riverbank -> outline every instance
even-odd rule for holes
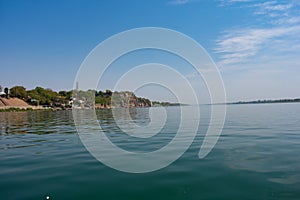
[[[34,106],[30,105],[23,100],[18,98],[8,98],[0,97],[0,112],[8,112],[25,111],[38,110],[42,110],[49,109],[42,106]]]

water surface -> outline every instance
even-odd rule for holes
[[[137,199],[170,199],[174,200],[191,199],[300,199],[300,104],[270,104],[228,105],[227,110],[227,116],[225,126],[219,141],[213,150],[205,159],[199,160],[198,154],[209,119],[209,106],[201,106],[201,125],[194,142],[181,158],[168,167],[154,172],[143,174],[130,174],[117,171],[102,164],[90,155],[80,141],[75,129],[70,111],[60,111],[56,112],[42,111],[10,113],[0,113],[0,199],[46,199],[46,195],[53,199],[126,199],[130,200]],[[126,136],[116,126],[109,110],[99,110],[97,115],[109,138],[121,147],[136,151],[148,151],[157,149],[168,143],[174,135],[174,131],[178,128],[178,114],[169,114],[166,125],[160,134],[148,141],[133,139]],[[137,124],[149,123],[148,112],[147,108],[132,110]],[[168,113],[176,113],[178,109],[169,107]]]

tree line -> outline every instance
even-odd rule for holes
[[[2,92],[2,88],[0,85],[0,90],[1,94],[7,98],[19,98],[25,101],[31,105],[42,105],[56,107],[66,107],[71,106],[69,102],[80,104],[84,103],[88,106],[92,106],[95,104],[107,105],[111,105],[112,99],[119,105],[123,105],[127,103],[126,101],[136,105],[141,104],[148,106],[151,106],[151,101],[148,99],[135,96],[133,92],[116,92],[118,91],[113,92],[110,90],[103,91],[89,90],[85,91],[79,90],[61,91],[57,92],[49,88],[37,87],[31,90],[26,90],[26,88],[22,86],[15,86],[9,89],[4,87],[4,93]]]
[[[35,89],[30,90],[26,90],[26,88],[22,86],[15,86],[9,89],[7,87],[5,88],[4,89],[4,94],[1,95],[7,98],[19,98],[25,101],[31,105],[39,105],[56,106],[67,105],[70,100],[72,97],[72,91],[61,91],[57,92],[52,90],[52,89],[40,87],[36,87]],[[2,89],[1,85],[0,88]]]
[[[137,97],[133,92],[127,91],[119,91],[121,92],[116,91],[112,92],[111,90],[101,91],[92,90],[84,91],[79,91],[75,90],[73,95],[74,99],[74,103],[77,107],[78,105],[83,103],[80,101],[84,101],[84,104],[88,107],[93,106],[93,104],[96,104],[101,105],[107,107],[148,107],[152,105],[151,101],[148,99],[140,97]]]

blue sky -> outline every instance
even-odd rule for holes
[[[0,0],[0,61],[1,71],[0,85],[10,87],[17,85],[24,85],[28,90],[38,85],[56,90],[68,90],[72,89],[74,78],[81,63],[91,50],[102,41],[115,34],[129,29],[141,27],[162,27],[172,29],[183,33],[193,38],[204,47],[216,63],[222,74],[227,94],[228,101],[277,98],[289,98],[300,97],[300,14],[300,2],[295,0],[280,1],[272,0],[261,1],[253,0],[188,0],[116,1],[112,0],[104,1],[55,1],[38,0],[32,1]],[[181,70],[198,91],[203,91],[203,83],[199,83],[197,76],[183,64]],[[121,73],[113,69],[99,89],[112,88],[113,74]],[[169,100],[161,94],[151,95],[150,89],[148,98],[159,100]],[[204,92],[199,92],[200,97],[206,98]],[[146,56],[142,56],[141,61],[148,61]]]

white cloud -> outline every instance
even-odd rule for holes
[[[299,88],[300,81],[299,77],[300,73],[300,2],[296,0],[281,1],[277,0],[216,0],[223,6],[230,6],[231,9],[244,9],[246,14],[252,13],[252,19],[247,21],[247,25],[241,24],[233,28],[229,28],[222,32],[220,37],[216,41],[215,51],[218,59],[217,63],[221,72],[225,84],[228,101],[250,100],[261,99],[294,98],[299,96]]]
[[[180,5],[185,4],[189,2],[189,0],[171,0],[173,1],[169,1],[168,4],[176,5]]]
[[[269,22],[274,25],[290,23],[297,23],[298,21],[293,20],[289,19],[293,17],[290,16],[293,10],[296,5],[292,2],[286,3],[279,3],[276,1],[266,1],[268,2],[259,3],[251,5],[250,6],[254,8],[255,8],[254,14],[257,15],[261,15],[266,17],[269,18]]]
[[[220,6],[224,6],[231,5],[237,3],[245,3],[253,1],[254,0],[219,0]]]
[[[300,32],[300,26],[294,26],[290,27],[286,27],[266,28],[254,29],[249,28],[238,30],[227,31],[223,37],[217,41],[217,45],[216,49],[215,49],[217,53],[221,53],[221,60],[222,58],[221,65],[235,63],[244,61],[245,59],[255,55],[263,48],[274,48],[274,44],[278,41],[282,41],[287,38],[296,37]],[[282,52],[286,49],[281,49]]]
[[[300,3],[296,1],[291,0],[289,1],[267,0],[262,1],[254,0],[217,0],[220,2],[221,6],[230,6],[234,4],[238,4],[240,9],[246,8],[251,9],[253,9],[253,14],[256,15],[260,15],[263,17],[269,18],[269,23],[272,24],[276,24],[293,23],[300,22],[297,20],[290,20],[291,16],[292,13],[297,16],[299,15],[299,9],[296,8],[300,6]]]
[[[219,55],[220,60],[219,64],[224,67],[232,66],[232,65],[250,63],[259,58],[266,57],[270,58],[283,54],[289,53],[291,57],[297,57],[300,63],[300,50],[299,46],[300,38],[299,39],[300,31],[300,17],[295,14],[298,9],[296,4],[292,1],[288,3],[278,3],[278,1],[266,1],[262,3],[257,3],[249,2],[243,6],[246,8],[254,8],[253,14],[262,16],[261,20],[265,23],[269,23],[269,25],[264,24],[264,27],[260,27],[256,23],[256,28],[242,27],[235,29],[224,31],[221,37],[216,42],[216,46],[215,50]],[[238,0],[231,0],[227,2],[243,2]]]
[[[292,24],[298,24],[300,21],[300,17],[282,17],[284,18],[280,18],[276,20],[273,20],[272,23],[274,25],[279,25],[283,24],[287,25]]]
[[[267,12],[274,11],[285,11],[293,7],[293,4],[292,3],[284,4],[277,4],[277,2],[275,1],[269,1],[262,3],[254,4],[253,7],[256,7],[260,10],[256,12],[260,12],[262,14],[269,13]]]

